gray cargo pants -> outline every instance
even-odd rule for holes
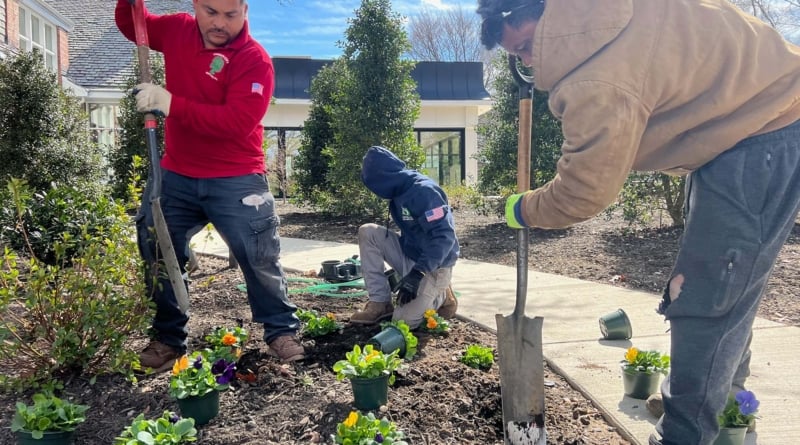
[[[795,224],[800,206],[800,121],[780,130],[746,139],[691,174],[687,180],[686,221],[677,260],[659,310],[671,323],[671,370],[661,389],[664,400],[664,414],[656,426],[664,445],[709,445],[718,433],[717,416],[724,406],[731,387],[743,387],[749,374],[751,329],[769,276],[781,248]]]
[[[374,224],[364,224],[359,228],[358,239],[362,273],[370,301],[381,302],[392,302],[392,296],[388,281],[384,273],[385,269],[385,262],[403,277],[414,267],[415,262],[403,254],[399,241],[399,234],[385,227]],[[413,330],[422,323],[424,312],[429,309],[437,310],[445,301],[445,293],[451,282],[452,268],[446,267],[427,273],[420,283],[417,298],[404,305],[395,307],[393,320],[403,319]]]

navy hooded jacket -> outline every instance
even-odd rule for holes
[[[372,146],[363,157],[361,177],[366,187],[381,198],[390,200],[389,209],[392,218],[400,230],[400,244],[404,254],[415,262],[414,268],[424,273],[428,273],[443,267],[451,267],[455,264],[459,254],[459,246],[455,231],[453,216],[445,193],[434,181],[417,171],[406,168],[406,164],[390,151],[383,147]]]

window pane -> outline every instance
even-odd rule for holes
[[[49,51],[53,52],[55,48],[54,28],[50,25],[45,25],[44,29],[45,31],[45,36],[44,47]]]
[[[460,131],[444,131],[440,132],[426,131],[421,131],[419,141],[425,151],[426,158],[422,168],[422,172],[438,182],[441,185],[460,185],[463,179],[461,176],[461,145],[462,136]]]
[[[52,54],[46,54],[45,57],[45,64],[47,68],[53,71],[57,70],[56,69],[56,67],[55,56]]]
[[[27,27],[27,13],[25,9],[21,8],[19,8],[19,31],[20,35],[28,36]]]
[[[31,16],[31,40],[35,43],[41,45],[40,23],[39,18],[35,16]]]

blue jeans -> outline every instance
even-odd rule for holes
[[[717,415],[721,412],[732,388],[743,387],[749,371],[752,326],[770,274],[780,250],[794,225],[800,206],[800,121],[780,130],[746,139],[691,174],[687,181],[686,220],[677,259],[659,311],[671,322],[671,370],[661,389],[664,403],[664,414],[656,426],[664,445],[703,445],[711,443],[718,433]]]
[[[279,261],[280,243],[278,234],[279,218],[275,213],[274,200],[264,176],[256,174],[225,178],[198,179],[186,177],[163,169],[161,205],[182,274],[187,260],[187,234],[211,222],[227,244],[236,259],[245,278],[248,299],[254,321],[264,325],[264,340],[268,343],[281,335],[294,335],[299,328],[299,321],[295,314],[296,306],[288,300],[286,279]],[[154,239],[153,218],[148,196],[150,187],[148,183],[136,221],[139,250],[146,264],[146,275],[148,290],[156,305],[156,314],[152,325],[156,339],[182,351],[186,349],[188,315],[181,312],[166,272],[157,268],[160,257]],[[158,277],[157,283],[152,277]]]

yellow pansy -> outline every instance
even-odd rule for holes
[[[183,370],[187,369],[189,365],[189,361],[187,356],[185,355],[184,355],[177,360],[176,360],[173,366],[173,375],[177,375],[178,374]]]
[[[429,309],[424,312],[424,317],[426,318],[430,318],[434,316],[435,313],[436,315],[436,310],[432,309]]]
[[[226,333],[222,338],[222,344],[228,346],[236,344],[238,340],[235,336],[230,333]]]
[[[358,413],[354,411],[351,411],[347,418],[343,423],[346,427],[351,428],[355,425],[358,419]]]
[[[326,317],[331,320],[335,320],[335,315],[333,313],[329,312],[327,314],[326,312]]]
[[[380,352],[377,350],[372,350],[365,358],[366,361],[368,362],[372,360],[374,358],[378,356],[379,356]]]
[[[630,363],[634,363],[635,360],[638,355],[639,351],[638,349],[634,347],[630,347],[627,351],[625,355],[625,359]]]
[[[426,325],[428,329],[434,329],[438,326],[438,322],[432,317],[428,318],[427,319],[427,323]]]

